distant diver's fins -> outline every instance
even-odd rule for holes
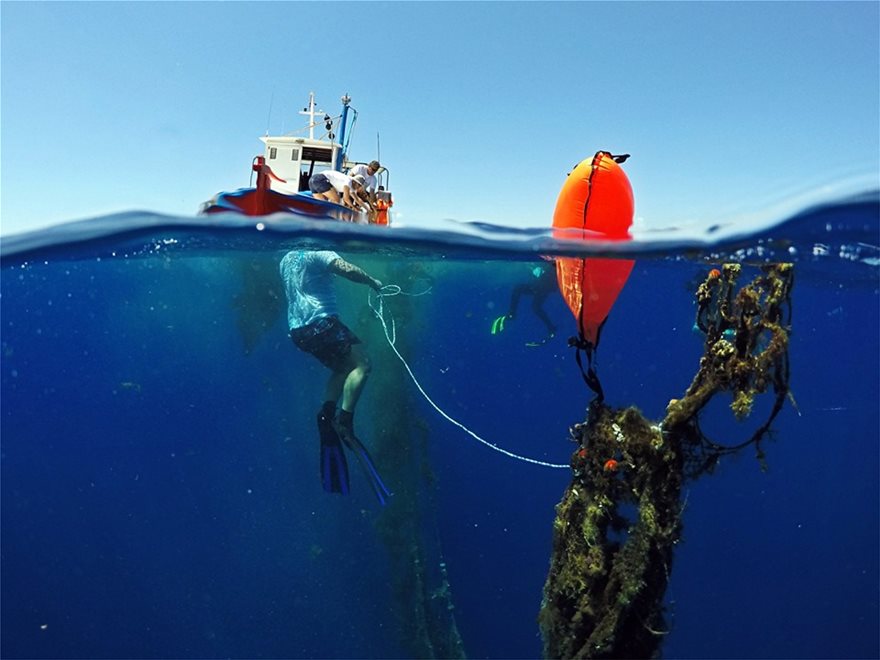
[[[387,502],[387,498],[392,495],[382,480],[375,466],[369,453],[366,448],[350,429],[348,429],[341,425],[337,424],[336,427],[338,435],[347,448],[354,452],[361,466],[363,472],[370,484],[378,501],[384,506]]]
[[[507,315],[502,315],[497,318],[493,322],[491,330],[491,334],[496,335],[504,330],[505,321],[510,317]]]
[[[349,493],[349,476],[347,463],[340,439],[334,427],[332,419],[326,416],[323,412],[319,412],[317,420],[321,443],[320,448],[321,479],[324,491],[346,495]]]

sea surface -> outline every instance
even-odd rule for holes
[[[771,261],[795,263],[790,353],[792,394],[765,445],[766,472],[750,448],[723,460],[714,472],[686,485],[683,538],[677,548],[666,603],[665,658],[875,658],[880,655],[878,466],[880,462],[880,245],[877,189],[811,204],[755,222],[722,224],[705,230],[641,231],[625,245],[556,240],[546,230],[511,230],[468,222],[437,227],[362,227],[302,219],[184,218],[137,212],[76,222],[2,240],[2,329],[0,654],[5,658],[382,658],[415,657],[534,658],[543,653],[537,618],[549,562],[554,509],[571,477],[569,469],[524,461],[509,454],[565,467],[573,450],[568,428],[583,420],[591,397],[567,343],[576,323],[559,294],[549,295],[543,307],[559,330],[552,339],[524,297],[515,319],[493,335],[493,320],[507,312],[512,290],[549,256],[607,256],[637,260],[603,330],[596,363],[608,404],[637,406],[648,418],[661,419],[669,399],[681,397],[696,372],[704,343],[694,328],[694,291],[710,269],[731,261],[743,264],[742,284]],[[352,493],[332,496],[320,488],[316,419],[328,372],[289,341],[277,264],[288,249],[331,249],[403,292],[380,300],[355,283],[338,283],[343,320],[364,340],[374,365],[354,422],[394,495],[382,508],[351,457]],[[737,423],[723,400],[705,413],[704,430],[729,445],[748,436],[750,422]]]

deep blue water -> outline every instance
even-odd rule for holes
[[[242,270],[255,259],[273,262],[297,244],[329,246],[393,284],[395,275],[421,267],[433,278],[429,294],[411,299],[413,317],[397,322],[404,356],[429,395],[449,414],[500,447],[551,463],[568,463],[568,426],[583,420],[589,397],[566,341],[575,324],[559,295],[544,307],[562,331],[546,346],[525,345],[545,333],[524,299],[516,322],[494,337],[489,327],[537,261],[534,235],[524,245],[489,231],[465,242],[443,233],[373,233],[352,235],[307,223],[284,233],[166,223],[134,215],[93,221],[85,238],[76,227],[6,243],[2,265],[2,593],[2,657],[405,657],[411,653],[396,632],[400,611],[388,585],[392,563],[375,527],[382,512],[355,469],[351,497],[327,496],[320,487],[315,419],[326,375],[322,367],[290,344],[280,315],[246,352],[247,323],[265,310],[253,301],[241,306]],[[598,366],[609,404],[636,405],[653,419],[690,384],[703,346],[693,327],[695,283],[724,257],[746,262],[742,283],[756,272],[749,263],[784,258],[796,262],[791,348],[791,386],[799,409],[787,404],[766,447],[769,470],[763,473],[750,450],[723,461],[716,473],[688,484],[683,541],[678,545],[667,601],[671,626],[663,655],[686,658],[871,658],[878,656],[880,388],[877,197],[836,204],[718,246],[698,246],[674,236],[641,244],[642,254],[603,331]],[[358,424],[367,445],[385,410],[404,405],[419,422],[411,437],[428,438],[427,466],[420,475],[421,533],[432,567],[447,567],[456,622],[469,657],[539,657],[542,648],[536,620],[550,555],[554,508],[569,480],[569,472],[516,461],[488,449],[440,417],[418,393],[385,342],[369,343],[375,373],[359,405]],[[342,282],[345,321],[372,324],[363,287]],[[706,412],[705,427],[732,440],[747,436],[721,403]],[[401,388],[382,392],[375,384],[381,372],[397,374]],[[425,291],[429,280],[415,278],[410,293]]]

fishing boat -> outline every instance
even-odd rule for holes
[[[264,154],[254,157],[252,164],[251,183],[256,176],[255,185],[228,192],[220,192],[201,206],[201,214],[235,213],[253,216],[287,213],[318,219],[327,219],[364,224],[371,223],[388,224],[388,210],[393,202],[388,187],[388,170],[382,167],[376,174],[377,188],[374,213],[359,211],[328,201],[315,198],[309,189],[309,180],[312,175],[329,169],[346,172],[363,161],[348,160],[348,148],[357,114],[348,95],[342,96],[342,112],[334,118],[318,108],[312,91],[307,105],[299,114],[308,116],[308,123],[303,129],[283,135],[271,136],[267,134],[259,139],[264,143]],[[316,137],[316,127],[323,127],[324,133]]]

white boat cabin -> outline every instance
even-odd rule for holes
[[[274,190],[287,195],[307,190],[310,176],[323,170],[334,169],[342,147],[340,143],[334,141],[334,121],[324,111],[315,109],[314,93],[310,93],[308,106],[298,113],[308,117],[308,138],[291,135],[260,137],[265,146],[264,156],[266,164],[281,181],[270,177],[270,187]],[[315,138],[315,126],[320,126],[326,131],[324,137]],[[346,169],[350,165],[347,161],[344,165]],[[349,99],[344,96],[343,104]]]

